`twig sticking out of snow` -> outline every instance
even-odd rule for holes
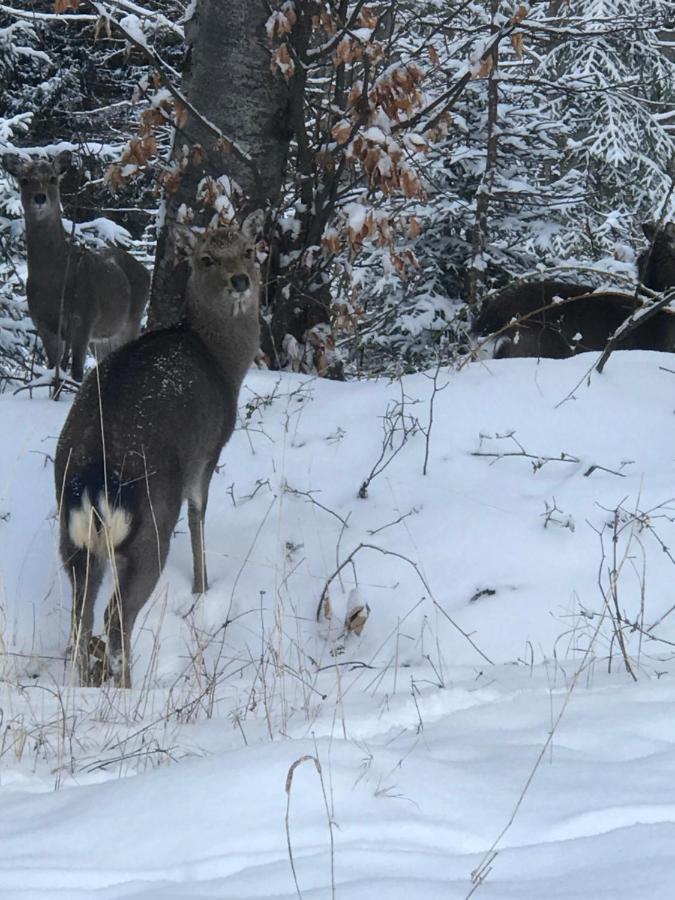
[[[319,778],[326,812],[330,836],[331,874],[331,899],[335,900],[336,894],[334,863],[334,848],[333,819],[328,800],[321,764],[316,751],[315,755],[307,754],[295,760],[288,769],[285,785],[285,790],[287,797],[285,820],[285,826],[289,859],[298,898],[302,900],[302,894],[300,888],[294,861],[290,832],[290,801],[294,775],[297,768],[305,762],[313,762]]]
[[[581,675],[592,661],[596,638],[606,617],[606,608],[599,619],[590,641],[579,665],[573,676],[565,696],[560,710],[546,738],[507,822],[483,857],[479,865],[471,872],[472,887],[466,896],[465,900],[469,899],[484,882],[492,870],[492,865],[497,856],[499,844],[514,822],[524,799],[528,791],[565,714]]]

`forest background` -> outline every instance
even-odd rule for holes
[[[542,272],[598,284],[633,287],[642,222],[671,217],[674,106],[674,4],[628,0],[530,3],[405,0],[378,3],[301,0],[274,3],[156,0],[140,4],[126,0],[24,0],[0,5],[0,145],[7,150],[73,148],[77,161],[62,187],[66,230],[93,246],[109,239],[128,244],[151,267],[160,236],[151,323],[172,318],[171,297],[161,268],[169,231],[175,223],[216,224],[247,204],[263,204],[269,211],[265,351],[270,367],[330,375],[411,372],[463,353],[471,312],[492,288]],[[0,171],[0,373],[4,381],[30,378],[39,359],[26,306],[22,213],[16,183]],[[209,66],[201,84],[196,66]]]

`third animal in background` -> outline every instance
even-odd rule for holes
[[[641,304],[635,293],[625,293],[618,291],[596,291],[591,285],[546,280],[513,284],[489,297],[471,325],[474,338],[493,334],[492,351],[495,358],[520,357],[541,357],[564,358],[586,351],[596,351],[604,349],[610,337]],[[638,269],[642,283],[651,290],[662,291],[675,285],[675,223],[666,223],[660,230],[650,224],[642,227],[651,244],[638,258]],[[617,346],[619,350],[639,349],[671,352],[675,350],[675,312],[663,309],[629,332]]]
[[[150,276],[145,267],[126,251],[112,247],[97,252],[74,244],[66,237],[61,218],[60,182],[71,161],[71,153],[63,150],[51,159],[28,159],[9,153],[2,155],[2,165],[19,183],[25,219],[28,269],[27,298],[29,312],[45,350],[49,367],[66,366],[70,355],[72,378],[77,381],[82,380],[86,354],[91,342],[94,354],[100,359],[112,349],[139,335],[142,314],[148,299]]]
[[[60,435],[55,458],[56,495],[60,511],[60,552],[73,586],[72,642],[84,685],[95,680],[89,660],[95,598],[108,560],[112,563],[115,588],[105,613],[108,644],[104,675],[112,675],[120,686],[130,686],[130,638],[136,616],[147,601],[162,571],[183,500],[187,500],[193,559],[193,591],[199,593],[207,589],[203,526],[210,482],[221,451],[234,429],[240,384],[259,347],[259,270],[255,255],[255,241],[262,224],[262,213],[253,213],[239,227],[233,226],[202,237],[190,236],[190,272],[186,295],[186,320],[183,326],[150,332],[108,356],[85,380]]]

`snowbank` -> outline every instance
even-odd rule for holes
[[[3,898],[296,898],[288,845],[303,898],[343,898],[464,898],[472,888],[471,875],[512,817],[480,893],[493,898],[670,898],[675,832],[673,688],[670,675],[675,626],[672,560],[675,474],[672,357],[634,352],[614,355],[604,375],[583,379],[594,359],[496,361],[453,372],[419,375],[402,381],[340,384],[252,371],[241,393],[241,420],[212,485],[206,532],[212,590],[195,604],[190,589],[189,539],[183,518],[160,583],[135,632],[134,691],[76,689],[64,661],[70,605],[68,583],[59,569],[51,459],[67,404],[0,396],[0,598],[4,614],[0,738],[0,892]]]

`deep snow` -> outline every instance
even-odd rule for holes
[[[336,383],[251,371],[241,394],[241,421],[213,481],[206,530],[212,590],[194,604],[186,523],[181,520],[164,575],[135,632],[134,691],[78,689],[64,660],[70,603],[68,584],[59,567],[51,455],[68,405],[22,395],[0,397],[0,599],[4,615],[0,736],[0,889],[2,898],[296,898],[285,827],[288,767],[304,756],[319,758],[323,783],[311,758],[294,769],[288,827],[300,892],[304,898],[331,898],[331,861],[337,898],[466,898],[472,873],[514,814],[478,898],[670,898],[675,853],[675,765],[671,642],[675,641],[673,538],[675,507],[674,376],[671,356],[634,352],[613,355],[603,375],[584,380],[592,355],[561,361],[508,360],[438,373],[426,477],[423,473],[433,373],[391,382]],[[356,494],[382,453],[387,413],[396,429],[384,449],[384,463],[409,436],[361,499]],[[370,611],[360,636],[342,628],[347,612],[366,603]],[[332,619],[314,618],[327,580]],[[615,627],[618,609],[627,659],[636,681],[627,673]],[[535,457],[473,455],[522,452]],[[518,806],[544,746],[546,752]]]

